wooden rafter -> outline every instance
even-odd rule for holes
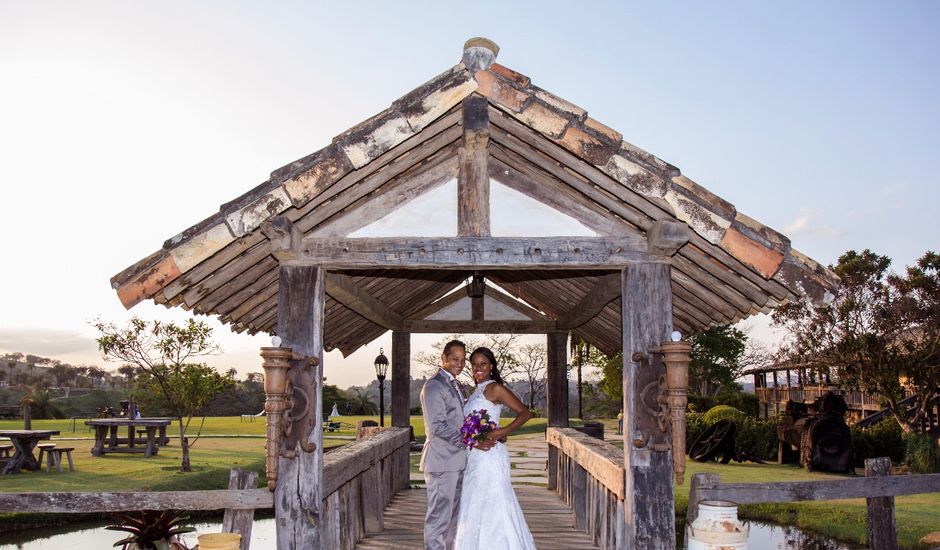
[[[594,317],[612,301],[621,295],[621,273],[613,273],[603,277],[598,282],[576,306],[557,320],[557,324],[560,329],[571,329],[579,327]]]
[[[345,275],[330,272],[326,277],[326,293],[335,300],[372,322],[389,330],[401,330],[403,320],[401,315],[359,286],[352,278]]]

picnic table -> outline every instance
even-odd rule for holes
[[[10,439],[15,449],[12,461],[4,467],[2,473],[17,473],[22,469],[33,470],[37,470],[40,466],[37,460],[33,454],[34,449],[40,440],[49,439],[53,435],[59,435],[59,430],[0,430],[0,437],[6,437]]]
[[[92,456],[99,456],[109,453],[143,453],[146,458],[158,454],[158,447],[166,445],[169,441],[166,435],[166,429],[173,419],[169,418],[140,418],[136,419],[122,418],[103,418],[87,420],[85,424],[95,429],[95,444],[91,451]],[[146,429],[146,443],[138,447],[136,428],[140,426]],[[118,438],[118,431],[119,427],[128,427],[128,438]]]

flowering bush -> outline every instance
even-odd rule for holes
[[[463,443],[471,448],[475,447],[481,442],[485,440],[488,434],[497,429],[497,424],[491,420],[486,410],[482,409],[477,411],[472,411],[467,415],[461,428],[461,434]]]

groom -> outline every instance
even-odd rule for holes
[[[420,398],[426,433],[426,441],[423,448],[419,469],[424,473],[427,490],[428,505],[424,533],[424,546],[426,550],[449,550],[453,548],[458,523],[460,496],[467,459],[467,447],[462,441],[460,430],[464,420],[463,408],[466,398],[464,391],[457,378],[464,368],[466,359],[466,345],[462,342],[453,339],[445,345],[441,357],[441,369],[423,385]],[[489,450],[495,443],[484,440],[475,447],[481,450]]]

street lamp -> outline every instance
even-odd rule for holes
[[[388,359],[384,354],[384,349],[380,347],[380,354],[375,358],[374,365],[379,384],[380,412],[380,426],[384,428],[384,389],[386,376],[389,363]]]

